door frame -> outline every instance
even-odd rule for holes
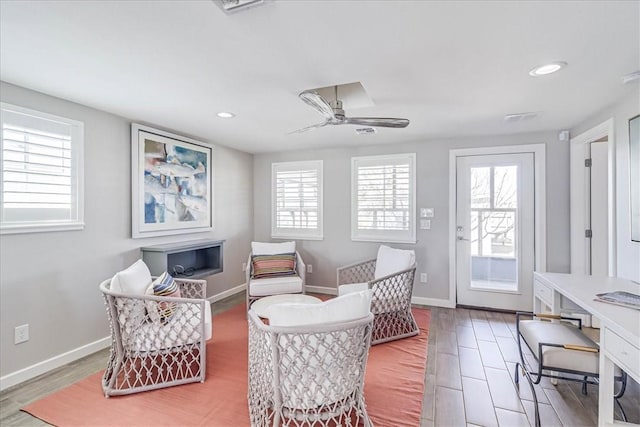
[[[448,306],[455,307],[457,292],[456,281],[457,277],[456,252],[456,237],[457,167],[457,157],[477,155],[507,154],[520,153],[533,153],[534,157],[534,228],[535,262],[534,267],[537,272],[546,272],[546,170],[545,143],[535,144],[512,145],[457,149],[451,149],[449,153],[449,275],[449,291]]]
[[[585,174],[573,169],[578,157],[584,158],[584,145],[594,142],[607,136],[608,163],[608,276],[617,277],[616,215],[615,136],[614,118],[611,118],[588,130],[575,137],[570,139],[570,232],[571,272],[577,274],[584,274],[586,245],[584,239],[584,229],[586,210],[585,187]]]

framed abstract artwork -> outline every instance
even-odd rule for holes
[[[205,143],[146,126],[133,123],[132,131],[132,238],[140,238],[211,231],[213,227],[212,208],[212,146]]]
[[[640,242],[640,114],[629,120],[629,139],[630,191],[631,241]]]

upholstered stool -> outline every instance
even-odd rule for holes
[[[582,382],[582,394],[587,394],[587,384],[598,384],[599,368],[599,346],[581,331],[581,319],[553,315],[522,313],[517,313],[516,318],[517,336],[521,362],[516,364],[515,383],[519,382],[519,368],[522,367],[522,372],[528,380],[535,402],[535,425],[540,426],[537,397],[533,384],[538,384],[542,377]],[[618,400],[623,395],[626,385],[626,374],[617,367],[614,375],[622,384],[620,389],[614,396],[623,418],[626,422],[626,416],[623,409]],[[529,348],[538,365],[536,370],[530,369],[523,356],[522,341]],[[519,320],[523,316],[531,316],[544,320]],[[561,374],[577,375],[578,377],[562,375]]]

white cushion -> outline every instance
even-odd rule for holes
[[[136,351],[156,351],[193,343],[199,341],[199,336],[195,330],[200,325],[200,312],[186,317],[184,311],[190,310],[192,306],[188,306],[184,304],[180,304],[178,309],[168,322],[164,323],[160,322],[146,322],[133,332],[133,338],[132,343]],[[212,335],[212,322],[211,307],[209,302],[205,302],[205,311],[204,315],[205,331],[205,340],[211,339]]]
[[[273,326],[295,326],[341,322],[346,322],[352,320],[360,319],[368,315],[370,311],[372,292],[370,289],[337,297],[318,304],[302,304],[288,303],[276,304],[271,307],[269,311],[269,323]]]
[[[346,295],[346,294],[363,291],[364,290],[369,289],[369,285],[368,282],[362,282],[360,283],[356,283],[340,285],[338,288],[338,296]]]
[[[374,274],[374,278],[377,279],[408,269],[415,264],[415,252],[412,250],[404,250],[392,248],[381,244],[378,251],[375,270]]]
[[[135,295],[144,295],[149,285],[152,281],[151,273],[146,265],[142,260],[138,260],[128,268],[115,274],[111,281],[110,290],[121,293]]]
[[[250,279],[249,284],[249,296],[264,296],[281,294],[286,293],[297,293],[302,292],[302,279],[297,275],[293,275],[289,276],[283,276],[258,279]]]
[[[585,335],[576,327],[563,323],[556,323],[534,320],[520,321],[519,327],[520,332],[529,346],[537,356],[539,343],[570,344],[598,348],[597,344]],[[542,362],[546,366],[592,373],[596,375],[599,371],[599,354],[590,352],[564,349],[565,348],[542,346]]]
[[[252,250],[252,255],[266,255],[289,254],[296,252],[295,241],[288,241],[290,242],[275,243],[251,242]]]
[[[407,305],[410,305],[410,301],[407,301],[402,295],[395,293],[376,292],[380,286],[384,286],[384,284],[375,283],[372,289],[373,293],[371,312],[375,314],[381,314],[387,312],[393,312],[406,309]],[[338,295],[344,295],[355,292],[358,292],[369,288],[368,282],[361,283],[357,283],[341,285],[338,288]]]

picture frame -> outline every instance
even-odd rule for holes
[[[141,238],[213,231],[213,226],[213,146],[203,142],[132,122],[131,129],[132,214],[132,238]]]
[[[630,220],[631,240],[635,242],[640,242],[640,114],[629,119],[629,161],[630,191]]]

